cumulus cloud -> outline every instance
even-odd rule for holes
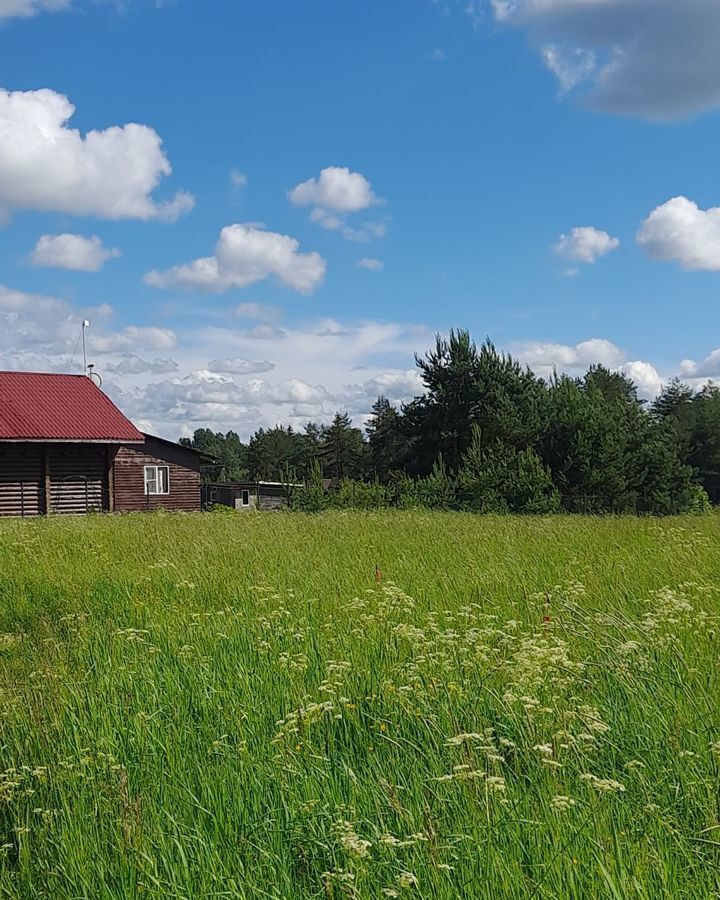
[[[720,271],[720,208],[701,209],[696,203],[680,195],[668,201],[655,209],[642,224],[637,236],[637,241],[651,259],[663,261],[675,261],[688,270]]]
[[[57,298],[0,287],[0,368],[80,372],[83,366],[78,340],[83,317],[93,322],[88,335],[89,359],[104,378],[104,388],[130,417],[148,430],[172,439],[189,435],[200,426],[222,431],[235,430],[246,440],[256,429],[280,423],[300,428],[309,420],[328,422],[338,408],[349,411],[358,425],[364,421],[379,393],[397,405],[423,393],[422,381],[412,362],[414,350],[421,354],[434,343],[434,332],[426,327],[392,322],[314,319],[280,329],[266,322],[248,330],[239,319],[209,315],[204,322],[181,320],[177,331],[148,324],[115,323],[111,307],[84,308]],[[650,396],[660,382],[653,365],[631,358],[609,340],[595,338],[575,344],[526,343],[509,349],[545,377],[554,369],[581,376],[592,363],[602,363],[614,371],[624,371],[635,380],[642,396]],[[711,372],[720,362],[719,351],[700,363],[683,363],[689,377]]]
[[[251,374],[259,374],[268,372],[274,369],[275,365],[267,360],[263,361],[255,361],[237,357],[232,358],[218,359],[213,359],[207,364],[210,371],[221,373],[250,375]]]
[[[0,285],[0,368],[82,373],[82,356],[80,350],[80,330],[83,319],[92,321],[88,336],[88,355],[100,373],[113,373],[125,376],[169,374],[177,369],[177,362],[166,357],[147,359],[139,354],[146,351],[174,351],[177,346],[177,335],[169,329],[129,325],[116,331],[112,329],[113,310],[110,306],[78,307],[56,297],[19,291]]]
[[[682,377],[693,379],[711,379],[720,377],[720,348],[713,350],[704,360],[696,361],[690,359],[686,359],[681,362],[680,371]]]
[[[592,364],[601,364],[609,368],[619,367],[623,360],[623,351],[610,341],[597,338],[593,338],[573,345],[537,342],[529,342],[518,345],[515,349],[518,358],[542,375],[551,374],[554,369],[571,372],[583,371]]]
[[[70,0],[0,0],[0,24],[4,20],[12,18],[29,18],[41,12],[54,12],[64,10],[70,8]]]
[[[663,385],[663,380],[654,366],[647,362],[641,361],[628,361],[622,367],[622,372],[633,381],[637,389],[639,396],[646,399],[652,399],[660,393]]]
[[[266,421],[260,408],[269,405],[282,408],[300,403],[315,406],[333,398],[324,387],[310,384],[298,379],[290,379],[274,384],[261,379],[251,379],[245,383],[237,382],[232,375],[208,370],[195,370],[183,376],[132,388],[128,390],[116,389],[124,408],[141,411],[153,419],[160,417],[167,422],[201,424],[220,422],[245,422],[249,416],[254,416],[254,424],[247,430],[251,433]]]
[[[70,270],[94,272],[100,270],[106,261],[121,256],[120,251],[116,248],[105,248],[100,238],[96,236],[88,237],[76,234],[65,233],[57,235],[44,235],[40,237],[31,255],[31,261],[34,266],[61,268]]]
[[[512,348],[515,355],[538,375],[546,379],[552,377],[555,372],[564,373],[576,378],[583,375],[591,365],[602,365],[612,371],[623,373],[633,381],[641,397],[651,399],[658,394],[662,386],[662,379],[654,366],[647,362],[638,360],[627,361],[623,350],[607,339],[593,338],[573,345],[537,342],[528,342],[516,345]]]
[[[298,241],[288,236],[265,230],[254,224],[233,224],[222,229],[213,256],[197,259],[189,263],[176,266],[166,271],[150,271],[144,278],[145,283],[159,288],[180,287],[211,292],[223,292],[233,288],[241,288],[273,276],[289,287],[303,294],[312,294],[322,282],[326,269],[325,260],[316,252],[300,253]]]
[[[380,271],[384,268],[384,264],[381,260],[374,258],[366,258],[361,259],[356,263],[356,267],[374,271]]]
[[[290,201],[296,206],[309,206],[336,211],[343,214],[360,211],[375,205],[379,202],[373,191],[371,184],[364,176],[345,167],[328,167],[322,170],[318,178],[312,178],[294,187],[288,194]]]
[[[76,109],[66,97],[49,89],[9,92],[0,88],[0,210],[7,214],[14,210],[56,211],[74,215],[90,215],[108,219],[174,220],[193,207],[194,201],[190,194],[179,191],[172,200],[159,202],[152,195],[162,178],[171,174],[171,166],[163,151],[161,138],[151,127],[133,123],[84,134],[67,126]]]
[[[523,30],[542,54],[546,65],[558,78],[561,89],[565,91],[582,86],[584,100],[595,108],[617,114],[638,116],[653,120],[672,120],[716,108],[720,103],[720,54],[716,51],[720,40],[720,5],[714,0],[541,0],[490,0],[497,23]]]
[[[295,206],[313,206],[309,216],[311,221],[330,231],[339,231],[345,239],[366,242],[385,235],[386,231],[385,222],[367,222],[358,227],[347,224],[348,216],[366,210],[383,202],[374,192],[370,183],[364,176],[345,167],[328,167],[322,170],[319,177],[310,179],[298,185],[288,192],[288,197]]]
[[[390,322],[341,323],[333,319],[315,320],[282,331],[266,321],[252,328],[218,326],[213,317],[201,328],[195,321],[176,331],[152,325],[113,324],[114,312],[109,306],[81,307],[58,298],[0,287],[0,368],[81,373],[80,324],[85,317],[93,322],[88,333],[89,359],[104,378],[104,389],[135,422],[142,423],[145,429],[173,439],[191,434],[200,425],[223,431],[234,429],[246,439],[258,428],[282,423],[302,427],[307,420],[329,421],[338,408],[347,408],[361,421],[380,392],[397,401],[414,397],[419,382],[415,373],[406,369],[414,350],[423,350],[432,343],[432,331]],[[355,385],[358,371],[363,371],[362,382]],[[321,353],[317,345],[323,333]]]
[[[591,264],[619,247],[620,243],[618,239],[610,236],[607,232],[591,227],[576,227],[568,234],[562,234],[554,246],[554,252],[559,256],[574,263]]]

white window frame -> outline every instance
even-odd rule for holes
[[[242,489],[241,492],[241,505],[243,508],[247,508],[251,506],[250,499],[250,489]],[[244,501],[247,496],[247,502]]]
[[[144,492],[146,496],[164,496],[170,494],[170,477],[169,466],[165,465],[144,465]],[[164,470],[165,474],[164,479],[159,476],[160,470]],[[160,490],[161,481],[164,481],[165,490]],[[150,489],[150,485],[154,485],[154,489]]]

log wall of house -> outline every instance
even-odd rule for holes
[[[109,510],[108,463],[107,446],[102,444],[69,444],[48,445],[48,464],[50,497],[48,511],[52,514],[83,514],[93,511],[99,512]]]
[[[112,473],[114,488],[114,511],[138,511],[160,509],[194,511],[200,511],[200,461],[196,454],[179,446],[149,437],[142,447],[126,445],[119,448],[114,458]],[[166,465],[169,469],[169,493],[164,495],[145,495],[145,482],[144,469],[146,465]]]
[[[36,516],[45,512],[45,468],[44,445],[29,443],[13,443],[9,442],[0,444],[0,516]]]

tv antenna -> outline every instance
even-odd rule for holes
[[[88,373],[88,368],[86,346],[86,330],[90,325],[90,320],[83,319],[81,328],[82,330],[82,339],[83,361],[83,373],[87,375]]]
[[[82,340],[83,356],[84,374],[99,387],[102,387],[102,379],[100,375],[94,371],[94,364],[87,362],[86,337],[86,330],[90,325],[90,321],[86,319],[82,321]]]

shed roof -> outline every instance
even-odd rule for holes
[[[80,375],[15,372],[0,372],[0,441],[64,441],[120,443],[143,443],[145,437],[120,411],[90,378]]]

